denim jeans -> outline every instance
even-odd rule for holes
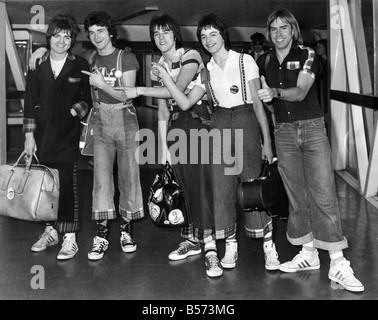
[[[96,105],[93,117],[94,137],[94,181],[93,196],[92,219],[99,220],[116,219],[116,213],[114,199],[114,192],[115,188],[113,174],[114,162],[117,157],[118,177],[118,186],[120,194],[119,203],[119,214],[131,221],[144,217],[142,193],[141,189],[139,165],[136,161],[135,153],[138,146],[135,135],[139,128],[134,106],[121,109],[113,108],[120,105],[112,105],[101,103],[100,105]]]
[[[287,239],[294,245],[301,245],[313,241],[315,247],[326,250],[341,250],[348,247],[347,240],[343,235],[334,179],[334,174],[331,164],[331,153],[323,118],[317,118],[289,123],[276,123],[275,130],[275,138],[278,160],[278,167],[284,183],[289,199],[289,216],[287,228]]]
[[[217,239],[227,238],[236,232],[237,208],[237,196],[236,194],[238,181],[257,178],[260,172],[262,163],[261,156],[261,140],[260,131],[252,105],[240,105],[229,109],[218,107],[212,117],[210,124],[210,129],[220,133],[221,140],[215,139],[213,148],[214,160],[212,167],[212,174],[214,198],[214,212],[216,236]],[[259,229],[263,230],[265,226],[248,226],[248,228]],[[267,214],[264,212],[256,212],[256,214]],[[267,224],[271,219],[268,217]],[[235,170],[226,170],[231,168]],[[227,132],[231,133],[230,137]]]

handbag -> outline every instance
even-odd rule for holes
[[[240,207],[245,211],[268,211],[273,208],[276,213],[277,211],[277,206],[282,204],[284,207],[287,202],[287,195],[277,165],[277,158],[270,165],[267,160],[263,160],[263,165],[258,178],[240,182],[237,187],[237,200]],[[282,216],[288,209],[283,208]]]
[[[173,170],[169,162],[166,162],[161,173],[157,174],[153,183],[150,188],[148,207],[150,216],[156,227],[181,227],[187,225],[188,219],[186,205],[182,188],[179,185],[174,176]]]
[[[93,156],[94,154],[94,144],[93,129],[93,125],[91,120],[93,116],[94,108],[91,108],[89,112],[89,113],[84,121],[81,121],[82,126],[79,144],[79,148],[81,152],[82,155],[87,156]]]
[[[37,221],[57,221],[59,199],[59,173],[57,169],[53,169],[40,164],[31,164],[33,156],[27,156],[24,151],[14,165],[0,165],[0,214],[6,216],[22,220]],[[25,164],[18,164],[23,156],[25,156]],[[39,162],[35,154],[34,155],[38,163]]]

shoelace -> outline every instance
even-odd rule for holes
[[[274,250],[269,250],[265,252],[267,259],[268,260],[276,260],[278,257],[278,253]]]
[[[233,249],[231,242],[229,245],[228,243],[228,247],[231,248],[227,250],[227,249],[226,247],[225,259],[234,259],[235,255],[234,247]]]
[[[354,273],[351,267],[350,266],[350,262],[348,261],[342,264],[338,272],[340,274],[345,278],[348,279],[352,279],[352,281],[355,277],[354,278]]]
[[[301,250],[299,254],[296,255],[293,260],[297,260],[299,259],[303,260],[307,260],[312,258],[311,253],[306,253],[303,248],[303,250]]]
[[[190,243],[185,241],[185,242],[180,243],[179,245],[179,249],[176,251],[181,252],[186,252],[190,250],[191,246],[191,244]]]
[[[65,251],[74,250],[74,242],[70,239],[65,239],[62,245],[62,249]]]
[[[130,235],[131,234],[125,233],[127,232],[122,232],[121,237],[121,241],[122,245],[127,245],[125,244],[130,243],[132,244],[134,242]]]
[[[208,256],[208,260],[209,262],[210,268],[214,267],[218,267],[218,261],[219,261],[216,255],[212,254]]]
[[[96,238],[94,243],[92,251],[101,251],[99,250],[103,251],[102,250],[105,246],[104,242],[97,238]]]
[[[52,241],[54,240],[52,236],[49,232],[45,232],[38,238],[40,238],[39,242],[43,244],[44,244],[44,245],[49,243],[49,241],[49,240],[51,236],[51,241],[50,242],[54,242]]]

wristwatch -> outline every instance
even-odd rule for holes
[[[279,99],[281,98],[281,94],[278,90],[278,89],[275,88],[274,91],[274,98]]]

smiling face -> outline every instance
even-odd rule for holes
[[[282,21],[279,17],[271,23],[269,31],[270,33],[271,40],[275,46],[276,50],[283,51],[290,50],[293,40],[294,31],[289,23]]]
[[[68,31],[63,30],[59,32],[50,37],[50,47],[53,54],[61,55],[64,54],[70,49],[72,41],[70,34]]]
[[[203,46],[207,51],[213,55],[218,52],[222,49],[224,48],[224,40],[222,36],[219,31],[213,27],[206,27],[208,28],[203,28],[201,31],[201,42]]]
[[[101,26],[93,25],[88,28],[88,35],[91,42],[94,46],[98,49],[99,53],[107,53],[108,48],[109,49],[113,47],[110,34],[106,26]]]
[[[176,50],[176,43],[173,31],[169,30],[165,28],[160,27],[155,29],[153,35],[155,43],[155,44],[162,54],[166,53],[172,50]]]

